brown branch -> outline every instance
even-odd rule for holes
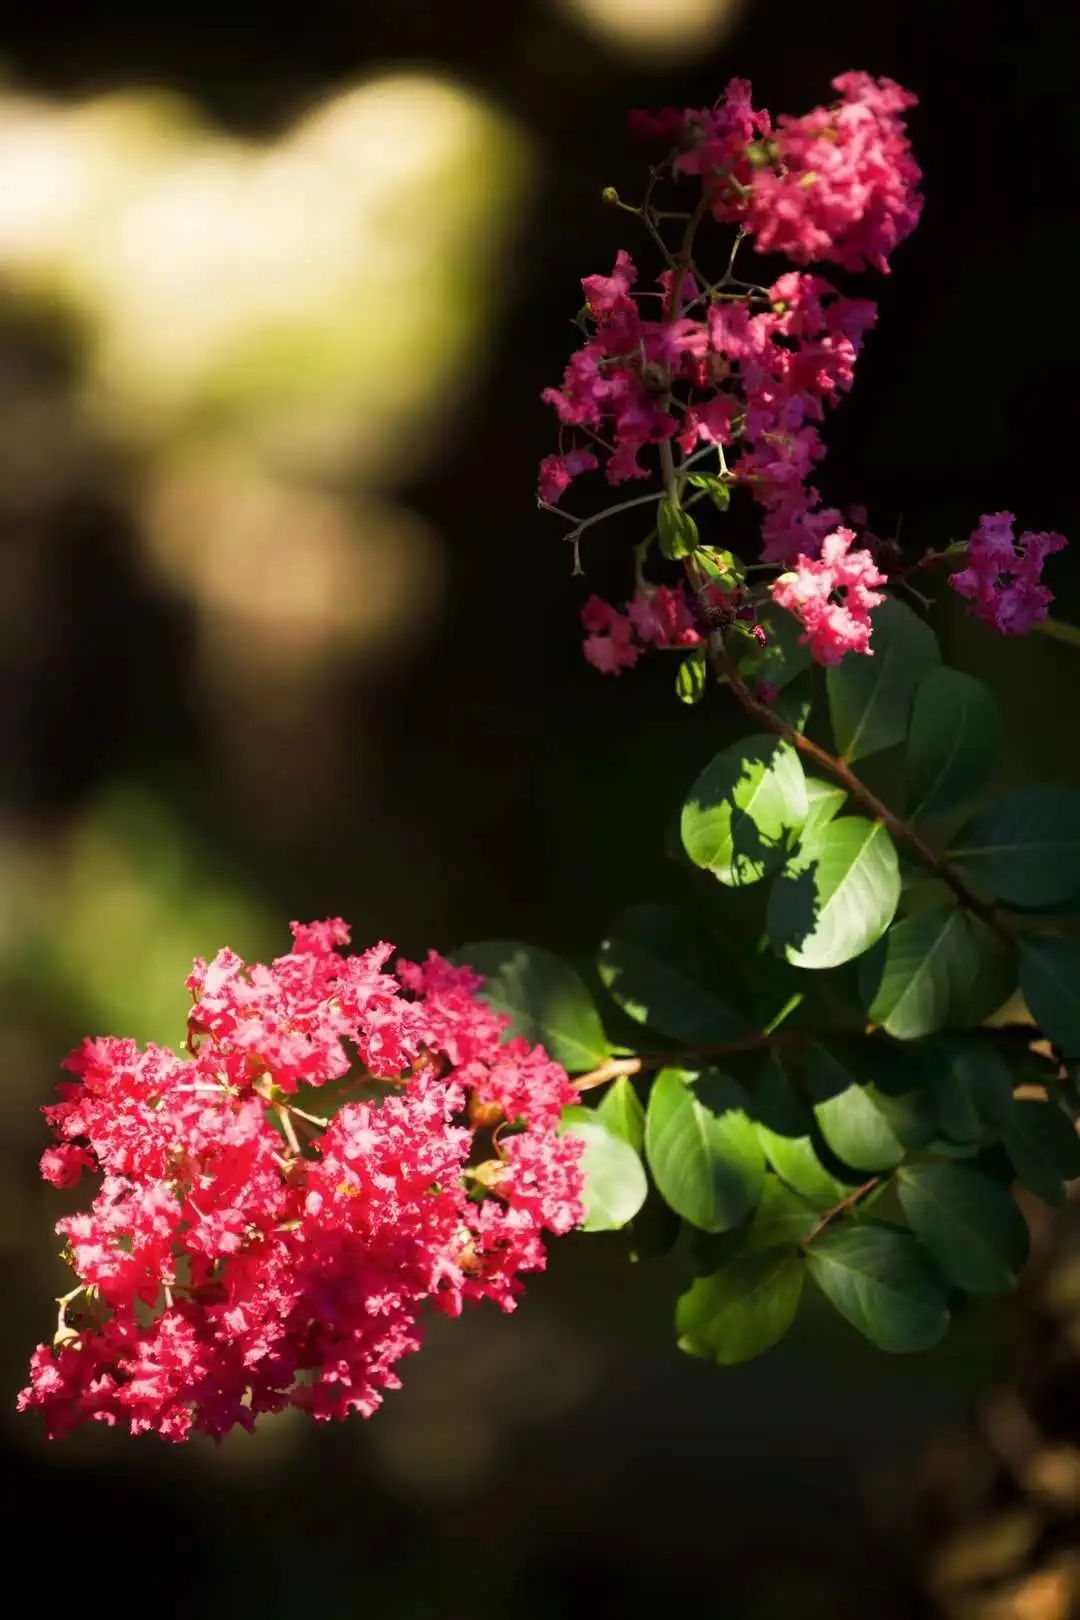
[[[690,1049],[638,1053],[631,1056],[610,1058],[593,1070],[574,1079],[572,1083],[579,1092],[592,1089],[622,1076],[631,1076],[646,1070],[710,1060],[739,1053],[763,1050],[782,1044],[789,1044],[806,1039],[797,1033],[785,1032],[775,1034],[755,1033],[729,1042],[708,1044]]]
[[[802,1240],[804,1246],[808,1246],[833,1219],[852,1208],[881,1182],[881,1177],[875,1175],[857,1188],[849,1195],[826,1210],[812,1229]]]
[[[894,841],[906,846],[925,868],[949,887],[959,903],[1011,945],[1014,941],[1013,933],[994,906],[983,900],[971,890],[956,871],[927,845],[909,822],[898,816],[865,785],[843,758],[833,755],[790,725],[767,704],[756,698],[742,677],[728,651],[722,647],[713,654],[719,673],[728,681],[744,710],[840,782],[854,799],[888,830]]]

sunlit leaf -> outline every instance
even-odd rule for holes
[[[683,807],[681,825],[683,844],[690,859],[728,885],[752,884],[783,863],[789,840],[802,828],[808,809],[805,778],[797,753],[788,743],[769,735],[759,735],[733,745],[715,757],[693,785]]]
[[[644,1203],[648,1189],[647,1178],[639,1156],[627,1143],[611,1131],[595,1110],[580,1106],[564,1108],[560,1129],[585,1143],[580,1165],[584,1178],[583,1200],[586,1212],[583,1231],[613,1230],[626,1225],[638,1212]]]
[[[629,1078],[624,1075],[618,1077],[606,1091],[596,1109],[596,1113],[609,1131],[626,1143],[638,1153],[643,1150],[645,1111]]]
[[[832,968],[857,957],[876,943],[892,920],[900,897],[900,877],[895,848],[883,824],[858,817],[844,816],[829,822],[802,841],[773,886],[768,905],[768,930],[774,947],[796,966],[812,969]]]
[[[795,1318],[804,1278],[804,1264],[796,1254],[774,1249],[758,1254],[737,1257],[712,1275],[697,1279],[679,1300],[675,1319],[679,1347],[691,1354],[712,1359],[725,1366],[752,1359],[781,1340]]]
[[[764,1158],[745,1105],[747,1100],[732,1080],[712,1070],[697,1077],[677,1069],[664,1069],[653,1083],[646,1116],[646,1156],[657,1186],[671,1207],[693,1225],[706,1232],[724,1232],[740,1224],[757,1204],[765,1178]]]

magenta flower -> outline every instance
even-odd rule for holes
[[[1045,619],[1054,595],[1040,583],[1045,558],[1063,549],[1068,542],[1061,533],[1024,531],[1016,541],[1013,532],[1015,517],[1011,512],[983,515],[967,544],[967,567],[950,575],[949,586],[972,603],[971,613],[1005,635],[1026,634],[1037,623]]]
[[[372,1413],[399,1382],[397,1363],[420,1344],[424,1306],[457,1316],[466,1302],[488,1299],[509,1311],[521,1290],[520,1274],[545,1266],[543,1232],[563,1233],[582,1220],[580,1142],[556,1131],[561,1109],[578,1096],[561,1067],[520,1039],[502,1043],[506,1022],[475,997],[479,977],[436,956],[386,972],[391,946],[343,955],[349,930],[337,920],[294,928],[294,950],[270,964],[246,966],[229,950],[192,970],[188,1057],[118,1039],[87,1040],[66,1062],[74,1078],[46,1112],[60,1140],[41,1161],[45,1179],[67,1187],[86,1169],[103,1175],[89,1209],[58,1223],[79,1283],[63,1305],[55,1341],[37,1348],[19,1409],[39,1409],[53,1437],[88,1419],[180,1441],[196,1430],[216,1437],[287,1406],[301,1407],[320,1420]],[[311,1112],[325,1083],[348,1078],[360,1088],[326,1122]],[[491,1140],[486,1164],[469,1168],[480,1124],[515,1126],[505,1144]]]

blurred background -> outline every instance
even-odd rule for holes
[[[1075,1213],[1032,1212],[1039,1260],[1021,1299],[972,1309],[936,1354],[892,1362],[814,1312],[762,1363],[722,1374],[678,1356],[670,1325],[678,1280],[664,1264],[631,1266],[619,1238],[564,1241],[517,1316],[441,1324],[375,1421],[316,1431],[289,1413],[254,1436],[175,1450],[98,1431],[49,1448],[12,1400],[64,1277],[52,1232],[63,1198],[36,1181],[46,1102],[64,1052],[87,1031],[180,1040],[187,966],[226,941],[248,956],[281,951],[289,919],[344,914],[361,943],[384,936],[410,953],[498,935],[532,939],[586,962],[616,908],[666,893],[665,827],[704,756],[728,740],[722,704],[687,714],[673,702],[666,660],[606,683],[584,666],[575,616],[583,596],[555,521],[534,509],[535,462],[554,442],[539,390],[562,373],[582,274],[607,270],[631,223],[599,204],[602,185],[635,196],[643,157],[623,135],[628,107],[711,102],[731,74],[752,77],[760,104],[802,112],[848,67],[893,75],[920,94],[913,135],[927,176],[926,218],[884,286],[856,397],[835,418],[822,488],[921,552],[1004,506],[1075,541],[1053,568],[1061,615],[1080,623],[1080,497],[1074,449],[1080,332],[1071,307],[1080,196],[1080,45],[1074,8],[1038,0],[829,0],[812,8],[785,0],[314,0],[275,23],[262,5],[7,4],[0,30],[0,1064],[4,1091],[0,1239],[7,1265],[1,1426],[15,1559],[60,1604],[87,1613],[119,1593],[168,1614],[517,1620],[654,1614],[662,1603],[740,1620],[1064,1619],[1080,1609],[1069,1552],[1080,1515],[1080,1284]],[[1046,639],[999,643],[944,607],[938,624],[949,654],[994,683],[1011,721],[1006,777],[1040,770],[1080,782],[1071,722],[1077,654]],[[623,590],[630,532],[614,525],[585,552],[593,586]]]

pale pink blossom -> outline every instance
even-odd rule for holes
[[[840,528],[823,538],[819,558],[800,556],[793,569],[776,580],[770,588],[773,600],[799,620],[803,627],[802,642],[808,644],[812,657],[824,666],[838,663],[850,652],[870,654],[871,611],[885,599],[874,587],[886,583],[886,576],[879,572],[868,550],[851,550],[856,535],[850,529]]]

